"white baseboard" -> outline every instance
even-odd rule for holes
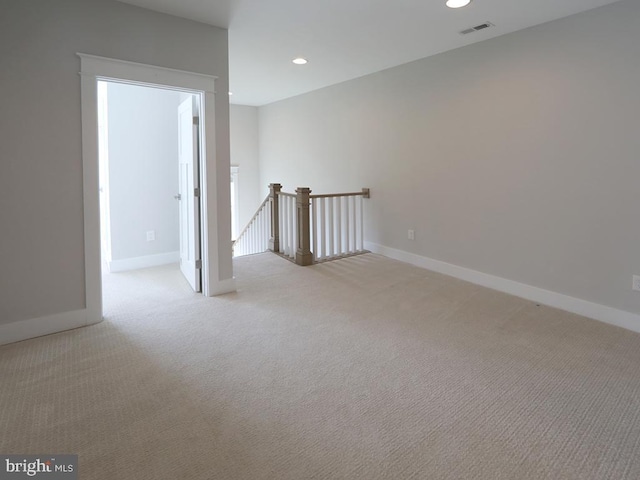
[[[99,323],[102,319],[97,322],[89,320],[86,308],[79,310],[61,313],[28,320],[19,321],[3,325],[0,325],[0,345],[8,344],[41,336],[56,333],[89,325],[95,323]]]
[[[217,282],[215,284],[209,285],[208,291],[204,293],[207,296],[215,296],[234,292],[237,290],[235,277]]]
[[[121,272],[164,265],[179,262],[180,260],[180,253],[177,251],[159,254],[116,260],[112,260],[108,262],[109,272],[114,273]]]
[[[499,277],[400,250],[369,242],[365,242],[366,249],[379,254],[420,267],[457,278],[476,284],[556,308],[631,330],[640,333],[640,315],[595,303]]]

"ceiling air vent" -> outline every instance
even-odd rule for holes
[[[485,22],[485,23],[466,29],[459,32],[460,34],[465,35],[478,31],[495,26],[493,24],[489,22]]]

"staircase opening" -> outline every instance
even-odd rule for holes
[[[297,188],[295,193],[283,192],[281,184],[270,184],[270,193],[264,200],[252,218],[233,243],[234,257],[272,251],[302,266],[367,253],[364,247],[364,199],[370,198],[370,190],[364,187],[360,192],[325,194],[312,194],[311,188],[303,187]]]

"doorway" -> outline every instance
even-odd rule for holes
[[[85,256],[86,324],[98,323],[102,318],[101,255],[99,192],[98,131],[97,126],[98,110],[98,81],[107,81],[160,88],[183,92],[197,97],[201,108],[200,119],[197,129],[201,156],[197,159],[201,177],[199,196],[202,209],[200,213],[202,238],[201,252],[202,290],[204,295],[209,296],[235,291],[235,281],[232,275],[229,208],[229,187],[218,181],[221,171],[228,172],[229,168],[228,156],[216,157],[215,100],[215,77],[201,74],[170,69],[84,54],[78,54],[81,60],[82,146],[83,166]]]
[[[169,274],[172,266],[178,267],[175,272],[181,272],[195,292],[201,291],[200,264],[200,200],[196,193],[200,190],[198,119],[199,105],[198,98],[192,94],[170,90],[116,82],[98,81],[98,102],[100,221],[102,254],[103,302],[112,304],[120,302],[106,294],[105,281],[111,285],[125,272],[167,266],[156,271]],[[147,275],[145,282],[138,287],[153,287],[153,275]],[[136,288],[138,295],[144,295],[143,288]],[[109,292],[120,291],[110,287]]]

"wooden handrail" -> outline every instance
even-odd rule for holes
[[[363,196],[363,198],[370,198],[370,188],[363,188],[361,192],[342,193],[328,194],[323,194],[309,195],[309,199],[320,198],[330,198],[352,196]],[[280,191],[279,195],[291,197],[296,197],[296,194],[287,193]]]
[[[361,192],[355,192],[351,193],[346,193],[330,194],[326,194],[310,195],[310,199],[317,198],[330,198],[339,197],[354,196],[358,196],[363,195],[366,199],[368,194],[369,193]]]

